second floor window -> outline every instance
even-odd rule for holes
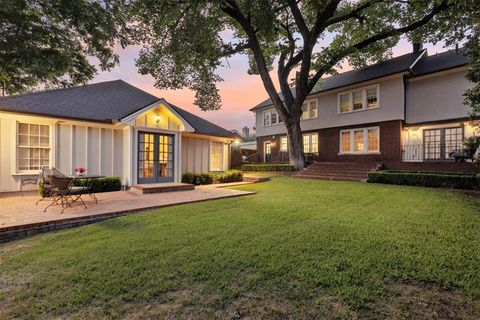
[[[302,109],[302,115],[301,119],[304,120],[313,119],[318,117],[318,100],[316,99],[311,99],[313,100],[308,100],[303,104]]]
[[[366,87],[347,92],[340,93],[338,96],[338,113],[346,113],[356,111],[372,109],[379,107],[378,100],[378,96],[379,86],[377,85]]]
[[[276,125],[277,124],[282,123],[282,122],[279,116],[276,111],[277,110],[272,109],[263,112],[263,125],[266,126]]]

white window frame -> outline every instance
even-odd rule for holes
[[[339,151],[338,155],[347,155],[354,154],[352,155],[367,154],[381,154],[380,147],[380,126],[374,126],[372,127],[358,128],[354,128],[350,129],[340,130],[339,135]],[[378,150],[374,150],[370,151],[368,149],[368,130],[372,129],[376,129],[377,133]],[[354,132],[362,130],[363,134],[364,150],[359,151],[355,151],[355,146],[354,148],[355,143]],[[350,132],[350,151],[342,151],[342,132]]]
[[[373,85],[367,86],[353,89],[348,91],[339,92],[337,95],[337,114],[345,114],[364,111],[373,110],[380,108],[380,87],[378,83]],[[368,108],[367,95],[367,89],[374,89],[375,87],[377,94],[377,103],[376,107]],[[362,91],[362,102],[363,108],[355,110],[353,108],[353,98],[354,92],[359,92],[357,91]],[[349,95],[349,111],[341,111],[340,97],[344,95]]]
[[[309,120],[318,118],[319,111],[318,108],[318,99],[316,98],[314,99],[312,99],[306,100],[302,106],[302,115],[301,120]],[[312,112],[311,112],[313,104],[316,108],[317,112],[315,117],[312,117]],[[306,105],[306,110],[307,117],[304,117],[303,114],[304,109],[303,109]]]
[[[311,132],[313,133],[308,133],[302,134],[302,146],[304,153],[318,153],[319,151],[319,144],[318,146],[319,140],[319,136],[318,132]],[[307,135],[309,138],[309,152],[306,152],[305,149],[304,139]],[[317,136],[317,151],[313,151],[313,141],[312,136]]]
[[[280,152],[288,152],[288,136],[281,136],[280,139],[280,144],[279,148]],[[286,144],[286,148],[283,148],[283,145],[282,140],[285,139],[286,141],[285,146]]]
[[[26,121],[17,121],[15,128],[15,159],[14,164],[15,162],[15,167],[14,174],[38,174],[41,169],[42,165],[40,165],[40,170],[19,170],[19,150],[21,147],[19,145],[19,130],[20,124],[47,126],[48,130],[49,143],[48,147],[37,146],[25,146],[24,148],[35,148],[48,149],[49,160],[49,167],[54,167],[53,158],[53,126],[50,124],[25,120]]]
[[[263,114],[262,122],[263,120],[263,126],[265,127],[269,127],[269,126],[281,124],[283,121],[281,120],[279,115],[275,109],[271,109],[263,111],[262,116]],[[272,114],[276,114],[276,121],[274,124],[272,121]],[[269,124],[265,124],[265,118],[268,114],[269,122]]]
[[[221,141],[211,141],[210,144],[210,171],[224,171],[225,169],[224,165],[225,161],[224,162],[225,156],[224,143]],[[221,159],[216,159],[216,160],[220,160],[220,167],[216,168],[214,164],[215,160],[214,161],[214,155],[219,157],[220,155]],[[214,146],[215,144],[219,144],[216,146],[221,146],[220,149],[221,150],[220,154],[214,154]]]

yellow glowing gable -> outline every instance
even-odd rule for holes
[[[157,107],[137,116],[135,120],[135,126],[140,127],[144,127],[151,128],[172,130],[179,131],[184,131],[186,130],[184,122],[176,115],[164,104],[160,103]]]

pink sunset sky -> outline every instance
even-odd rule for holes
[[[246,56],[242,55],[237,55],[228,59],[228,67],[221,67],[218,72],[224,80],[218,86],[222,99],[222,108],[217,111],[201,111],[194,103],[194,92],[187,89],[177,90],[160,90],[154,87],[154,81],[152,77],[139,74],[135,65],[135,60],[138,56],[139,47],[131,46],[117,51],[120,57],[120,64],[109,72],[101,72],[93,79],[91,83],[121,79],[133,85],[158,97],[162,98],[203,118],[228,129],[240,129],[244,126],[254,127],[254,114],[248,110],[268,97],[259,75],[247,75],[248,63]],[[403,39],[393,50],[393,55],[397,56],[411,52],[413,46]],[[440,44],[435,46],[427,45],[429,55],[446,50]],[[349,66],[345,65],[342,71],[350,70]],[[274,80],[277,76],[271,75]]]

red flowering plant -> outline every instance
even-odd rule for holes
[[[75,168],[75,172],[78,174],[80,174],[80,175],[85,173],[88,170],[84,167],[82,166],[78,166],[80,167]]]

